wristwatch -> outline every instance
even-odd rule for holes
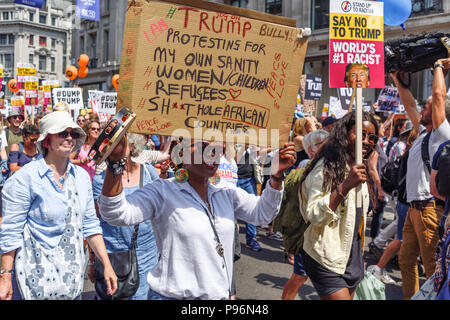
[[[435,63],[433,67],[434,70],[435,68],[439,67],[443,69],[444,69],[444,65],[440,63]]]

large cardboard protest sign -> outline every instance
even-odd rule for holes
[[[272,145],[272,129],[280,129],[276,144],[288,140],[307,44],[307,37],[297,38],[301,31],[295,27],[295,20],[210,2],[195,0],[167,0],[163,1],[128,1],[122,53],[117,109],[126,106],[136,113],[136,120],[129,131],[148,134],[175,135],[174,130],[183,129],[193,137],[196,130],[204,131],[208,129],[220,134],[202,138],[210,140],[257,136],[251,143],[262,145]],[[260,138],[266,133],[267,139]]]
[[[384,71],[384,40],[383,17],[383,2],[352,0],[330,0],[330,88],[354,87],[371,88],[384,88],[385,84]]]
[[[55,107],[59,102],[64,101],[68,104],[71,110],[79,110],[84,108],[82,93],[81,88],[52,88],[52,102]]]

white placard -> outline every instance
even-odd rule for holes
[[[53,105],[56,106],[60,101],[64,101],[68,103],[70,107],[71,110],[80,110],[84,108],[84,106],[81,88],[52,88],[52,97]]]

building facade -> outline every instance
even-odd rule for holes
[[[76,60],[79,55],[85,53],[90,57],[90,61],[88,65],[89,73],[85,78],[76,80],[77,85],[84,89],[84,97],[87,101],[87,94],[88,90],[115,91],[111,80],[114,75],[119,73],[122,45],[123,31],[125,20],[125,16],[127,1],[100,0],[100,20],[99,22],[82,19],[78,25],[73,31],[72,53],[73,59],[72,63],[76,65]]]
[[[214,2],[229,4],[240,7],[291,17],[297,21],[297,27],[308,27],[312,29],[312,34],[308,42],[308,46],[303,73],[318,74],[322,76],[323,85],[322,98],[319,102],[318,115],[320,115],[322,105],[329,102],[329,96],[337,96],[337,90],[329,88],[329,6],[330,0],[219,0]],[[394,27],[385,26],[385,41],[414,34],[443,32],[450,33],[450,0],[412,0],[412,10],[410,18],[406,22],[404,31],[400,26]],[[431,93],[433,79],[430,70],[423,70],[412,75],[411,91],[418,102],[423,103]],[[376,102],[380,89],[364,89],[363,94],[367,101]],[[390,77],[386,75],[386,84],[392,83]],[[450,78],[449,74],[446,79]]]
[[[58,80],[61,86],[68,82],[65,73],[66,64],[70,61],[71,47],[71,1],[63,0],[57,0],[45,1],[41,9],[23,5],[15,4],[13,0],[0,0],[0,62],[4,67],[4,77],[6,81],[16,76],[16,63],[33,63],[36,67],[40,85],[43,80]],[[7,99],[12,93],[7,90]]]
[[[125,19],[126,1],[101,0],[101,22],[82,20],[80,24],[80,28],[73,31],[72,54],[74,64],[76,58],[82,53],[86,53],[92,58],[89,67],[89,74],[86,78],[77,80],[77,84],[84,88],[108,91],[114,91],[110,80],[114,74],[119,73],[123,30]],[[210,0],[210,1],[289,17],[295,19],[297,27],[307,27],[313,30],[309,40],[303,73],[320,74],[323,80],[323,93],[318,105],[319,113],[324,103],[329,103],[329,96],[337,96],[337,90],[329,88],[329,0]],[[412,34],[419,34],[423,32],[450,32],[450,0],[412,0],[413,7],[411,16],[405,24],[405,31],[400,26],[394,27],[385,26],[385,40],[396,38]],[[411,90],[418,101],[422,102],[431,94],[432,74],[427,70],[413,74]],[[376,101],[380,89],[365,89],[363,95],[367,101]],[[386,75],[386,83],[390,83],[391,79]]]

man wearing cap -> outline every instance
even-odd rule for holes
[[[12,110],[8,115],[7,119],[10,126],[5,128],[6,139],[7,141],[6,153],[9,158],[10,146],[16,144],[23,142],[21,125],[24,120],[24,114],[19,110]]]
[[[335,125],[336,120],[337,121],[335,117],[330,116],[323,120],[322,124],[322,128],[328,132],[331,133]]]

